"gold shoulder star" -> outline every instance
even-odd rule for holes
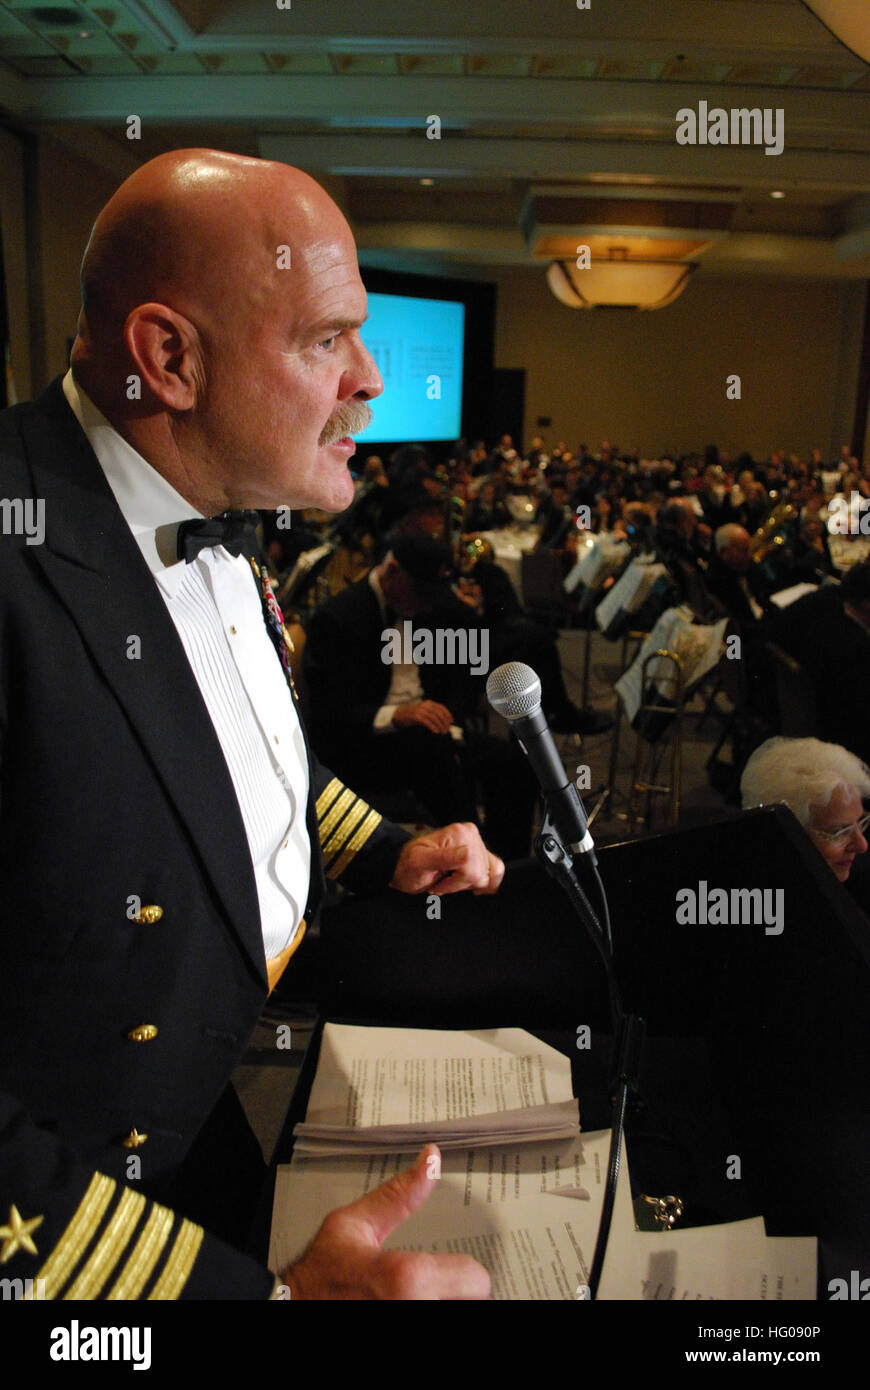
[[[44,1219],[41,1215],[25,1220],[21,1216],[16,1206],[11,1205],[8,1224],[0,1227],[0,1238],[3,1242],[0,1252],[0,1264],[5,1264],[20,1249],[24,1249],[35,1256],[38,1252],[30,1234],[41,1225]]]

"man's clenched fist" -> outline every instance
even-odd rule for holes
[[[474,893],[495,893],[501,884],[505,869],[503,861],[487,850],[476,826],[470,823],[455,823],[409,841],[402,849],[390,887],[406,893],[423,893],[447,894],[471,888]]]

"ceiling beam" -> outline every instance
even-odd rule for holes
[[[186,49],[196,46],[196,33],[181,14],[169,0],[124,0],[125,7],[143,26],[151,37],[161,48],[171,51],[177,48]]]
[[[27,83],[29,120],[113,121],[134,113],[151,120],[217,120],[253,123],[298,119],[321,120],[359,126],[424,126],[428,114],[439,114],[444,128],[457,128],[474,122],[572,125],[601,130],[639,126],[651,133],[673,134],[678,110],[705,101],[710,106],[783,108],[787,146],[800,133],[822,136],[854,128],[870,129],[870,92],[748,87],[719,84],[524,79],[493,77],[418,77],[383,75],[239,75],[215,73],[191,76],[156,75],[35,79]]]
[[[353,229],[362,264],[400,265],[404,261],[428,259],[445,267],[457,263],[485,266],[507,266],[524,267],[542,274],[548,262],[532,257],[517,230],[506,228],[482,228],[467,224],[371,222],[353,221]],[[835,243],[829,239],[763,234],[734,233],[713,243],[698,257],[699,275],[768,275],[840,280],[866,278],[866,270],[856,263],[844,264],[837,258]]]
[[[355,176],[428,177],[456,180],[490,176],[529,180],[632,177],[665,180],[672,185],[710,184],[764,189],[790,186],[860,193],[870,186],[870,155],[822,151],[788,151],[773,159],[754,148],[682,146],[632,141],[578,141],[464,137],[431,142],[424,137],[357,135],[340,132],[333,135],[261,135],[257,143],[262,156],[310,169]]]
[[[584,12],[567,0],[498,0],[498,18],[495,24],[492,0],[465,0],[462,5],[433,5],[430,0],[380,0],[361,11],[358,0],[330,0],[327,17],[320,6],[300,3],[285,12],[272,5],[251,6],[251,0],[224,0],[197,37],[197,44],[208,44],[211,51],[259,48],[266,42],[275,51],[305,52],[307,44],[322,49],[325,43],[349,52],[365,50],[484,54],[613,55],[614,46],[634,52],[644,44],[649,55],[672,58],[681,52],[701,61],[747,61],[764,49],[766,60],[803,64],[854,65],[855,60],[799,0],[766,5],[755,0],[659,0],[623,0],[623,4],[594,3]]]
[[[409,36],[399,33],[379,37],[367,23],[367,34],[301,33],[294,29],[279,33],[258,32],[221,34],[206,30],[196,34],[190,41],[179,42],[179,49],[214,55],[263,52],[302,56],[327,52],[339,54],[393,53],[403,55],[506,57],[600,60],[614,58],[614,40],[586,38],[580,43],[564,34],[560,37],[490,33],[474,37],[458,32],[458,23],[452,23],[450,35]],[[683,39],[681,44],[657,38],[626,37],[618,42],[619,55],[622,60],[651,63],[675,61],[677,51],[684,52],[694,63],[732,65],[754,61],[784,68],[823,67],[845,75],[862,72],[863,62],[845,48],[798,45],[766,45],[761,56],[756,40],[741,41],[737,32],[724,42],[706,43]]]
[[[518,228],[477,226],[469,223],[418,222],[370,222],[354,219],[352,224],[356,241],[361,252],[376,249],[408,251],[456,256],[499,264],[537,264],[527,249],[523,235]]]

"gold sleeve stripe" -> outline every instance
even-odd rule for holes
[[[56,1298],[93,1237],[106,1211],[116,1189],[116,1181],[100,1173],[95,1172],[77,1210],[34,1281],[34,1287],[40,1287],[39,1281],[43,1281],[43,1297],[47,1299]]]
[[[106,1295],[107,1301],[127,1301],[137,1299],[154,1270],[168,1239],[174,1219],[174,1212],[154,1202],[147,1220],[125,1265],[113,1286]]]
[[[382,819],[381,814],[369,808],[369,812],[356,834],[351,840],[344,852],[330,867],[327,871],[327,876],[331,878],[338,878],[358,852],[371,836]]]
[[[78,1275],[64,1295],[64,1301],[75,1300],[92,1300],[97,1298],[121,1258],[146,1207],[146,1197],[126,1187],[109,1220],[103,1235]]]
[[[321,845],[323,848],[337,823],[352,804],[356,798],[355,792],[345,789],[338,798],[326,816],[319,823],[318,828]]]
[[[184,1219],[176,1236],[173,1246],[162,1271],[149,1296],[149,1301],[161,1301],[177,1299],[189,1277],[204,1235],[203,1229],[188,1220]]]
[[[316,812],[318,819],[322,818],[327,809],[338,793],[344,789],[344,784],[337,778],[332,778],[318,798],[316,802]]]
[[[327,843],[322,845],[323,856],[327,860],[338,855],[371,808],[364,801],[357,799]]]

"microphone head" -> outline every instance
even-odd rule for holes
[[[513,661],[499,666],[488,677],[486,691],[488,700],[494,711],[509,721],[515,720],[534,714],[541,707],[541,682],[534,670],[526,664]]]

